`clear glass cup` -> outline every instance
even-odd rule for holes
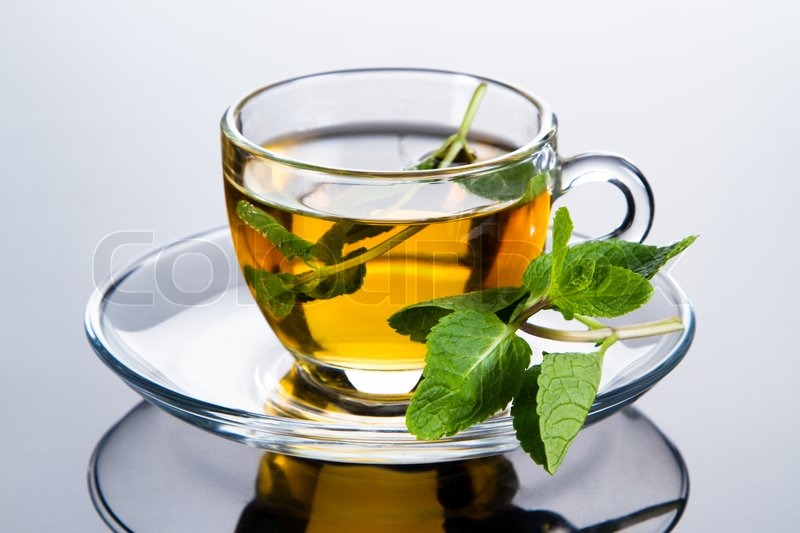
[[[280,82],[258,89],[231,106],[221,121],[225,195],[235,250],[253,296],[276,335],[298,362],[298,374],[309,382],[352,395],[403,400],[415,386],[424,365],[425,346],[393,331],[386,320],[403,307],[430,299],[494,287],[519,286],[526,265],[544,250],[552,202],[581,183],[604,181],[621,189],[628,208],[621,225],[609,236],[641,241],[652,223],[653,197],[647,182],[634,164],[614,154],[591,153],[565,159],[556,150],[557,120],[547,105],[523,90],[498,81],[454,72],[412,69],[369,69],[323,73]],[[431,171],[411,169],[457,130],[475,89],[483,81],[488,88],[469,132],[469,141],[477,160]]]

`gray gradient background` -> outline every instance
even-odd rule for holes
[[[298,1],[294,2],[94,1],[4,1],[0,7],[0,143],[2,246],[0,324],[0,531],[104,531],[85,490],[85,469],[92,448],[104,432],[139,399],[96,359],[85,340],[82,325],[84,305],[93,288],[92,253],[105,235],[120,230],[152,230],[156,245],[224,222],[217,125],[224,108],[236,97],[269,81],[316,71],[359,66],[421,66],[464,70],[504,79],[529,88],[551,104],[560,118],[560,152],[568,155],[591,149],[607,149],[626,154],[646,172],[657,195],[657,216],[650,242],[665,243],[692,232],[703,237],[671,271],[695,303],[699,321],[696,343],[684,362],[638,404],[680,448],[691,471],[692,493],[680,531],[794,531],[800,518],[797,414],[800,361],[792,335],[796,333],[798,194],[797,160],[800,136],[799,4],[787,1],[555,2]],[[146,246],[121,251],[114,260],[119,264],[150,249]]]

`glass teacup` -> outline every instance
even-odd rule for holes
[[[414,387],[425,363],[425,346],[395,332],[386,320],[403,307],[426,300],[494,287],[519,286],[526,265],[544,250],[552,202],[580,182],[605,180],[622,190],[628,212],[613,237],[643,240],[652,221],[653,199],[647,182],[633,165],[619,156],[595,153],[562,160],[556,150],[556,117],[545,104],[522,90],[501,82],[453,72],[407,69],[371,69],[322,73],[265,86],[240,100],[227,111],[222,122],[223,171],[228,212],[237,258],[259,307],[279,339],[299,363],[299,374],[325,387],[401,398]],[[413,169],[458,128],[475,88],[486,82],[486,94],[468,134],[475,160],[427,170]],[[394,376],[391,386],[375,377]]]

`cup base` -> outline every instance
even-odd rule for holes
[[[411,397],[422,375],[422,370],[398,371],[369,371],[334,368],[299,358],[289,371],[280,380],[265,406],[268,413],[281,416],[309,420],[338,422],[366,417],[393,418],[403,419]]]

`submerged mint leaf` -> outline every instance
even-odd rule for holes
[[[350,227],[346,233],[344,242],[348,244],[358,242],[365,239],[374,237],[393,230],[396,226],[388,225],[360,224],[355,223],[350,223]]]
[[[545,452],[545,467],[552,475],[558,470],[570,445],[582,427],[595,399],[600,381],[603,352],[590,353],[555,353],[545,354],[537,381],[538,389],[536,399],[540,438]],[[534,460],[541,459],[540,450],[536,442],[535,429],[527,428],[524,438],[533,440]]]
[[[431,331],[427,341],[428,350],[424,377],[412,399],[406,415],[406,421],[409,431],[420,439],[434,439],[453,434],[486,419],[506,406],[517,391],[524,370],[530,362],[531,349],[527,342],[516,336],[514,328],[505,324],[493,314],[465,310],[446,315]]]
[[[363,284],[367,269],[365,263],[361,263],[342,271],[331,274],[325,275],[318,284],[311,289],[302,292],[312,299],[329,299],[341,295],[355,293]],[[340,259],[344,261],[359,256],[365,252],[366,248],[360,248]]]
[[[465,179],[461,182],[466,189],[477,196],[501,202],[513,200],[524,199],[530,201],[547,190],[548,184],[547,174],[537,173],[533,161],[526,161],[479,177]]]
[[[540,430],[540,419],[537,409],[538,379],[541,373],[541,367],[537,365],[525,370],[519,390],[513,400],[511,411],[513,426],[518,440],[523,450],[530,455],[536,464],[543,466],[547,464],[547,459],[545,447]]]
[[[259,304],[269,310],[276,318],[284,318],[290,314],[296,302],[296,296],[293,290],[293,283],[296,278],[292,274],[282,273],[276,274],[249,266],[245,266],[243,270],[245,278],[252,289]]]
[[[582,258],[595,258],[602,257],[609,261],[611,265],[622,267],[632,271],[648,279],[652,278],[669,260],[683,251],[696,240],[696,236],[691,236],[669,246],[660,247],[619,240],[606,240],[581,243],[570,248],[567,255],[567,260],[572,261]]]
[[[249,226],[267,239],[289,260],[299,257],[305,260],[309,260],[313,258],[311,251],[313,244],[299,237],[288,230],[276,219],[261,209],[241,199],[236,206],[236,215]]]
[[[465,310],[470,310],[482,313],[498,313],[513,305],[526,296],[527,290],[523,287],[514,288],[510,287],[504,287],[471,292],[460,295],[439,298],[407,306],[391,316],[388,321],[391,327],[401,334],[410,336],[413,341],[424,342],[432,327],[436,325],[440,319],[454,311]]]
[[[355,243],[368,238],[374,237],[387,232],[393,230],[395,226],[387,226],[360,224],[351,222],[339,221],[334,224],[327,230],[313,246],[311,251],[313,255],[325,264],[330,265],[343,260],[343,250],[345,245]]]

